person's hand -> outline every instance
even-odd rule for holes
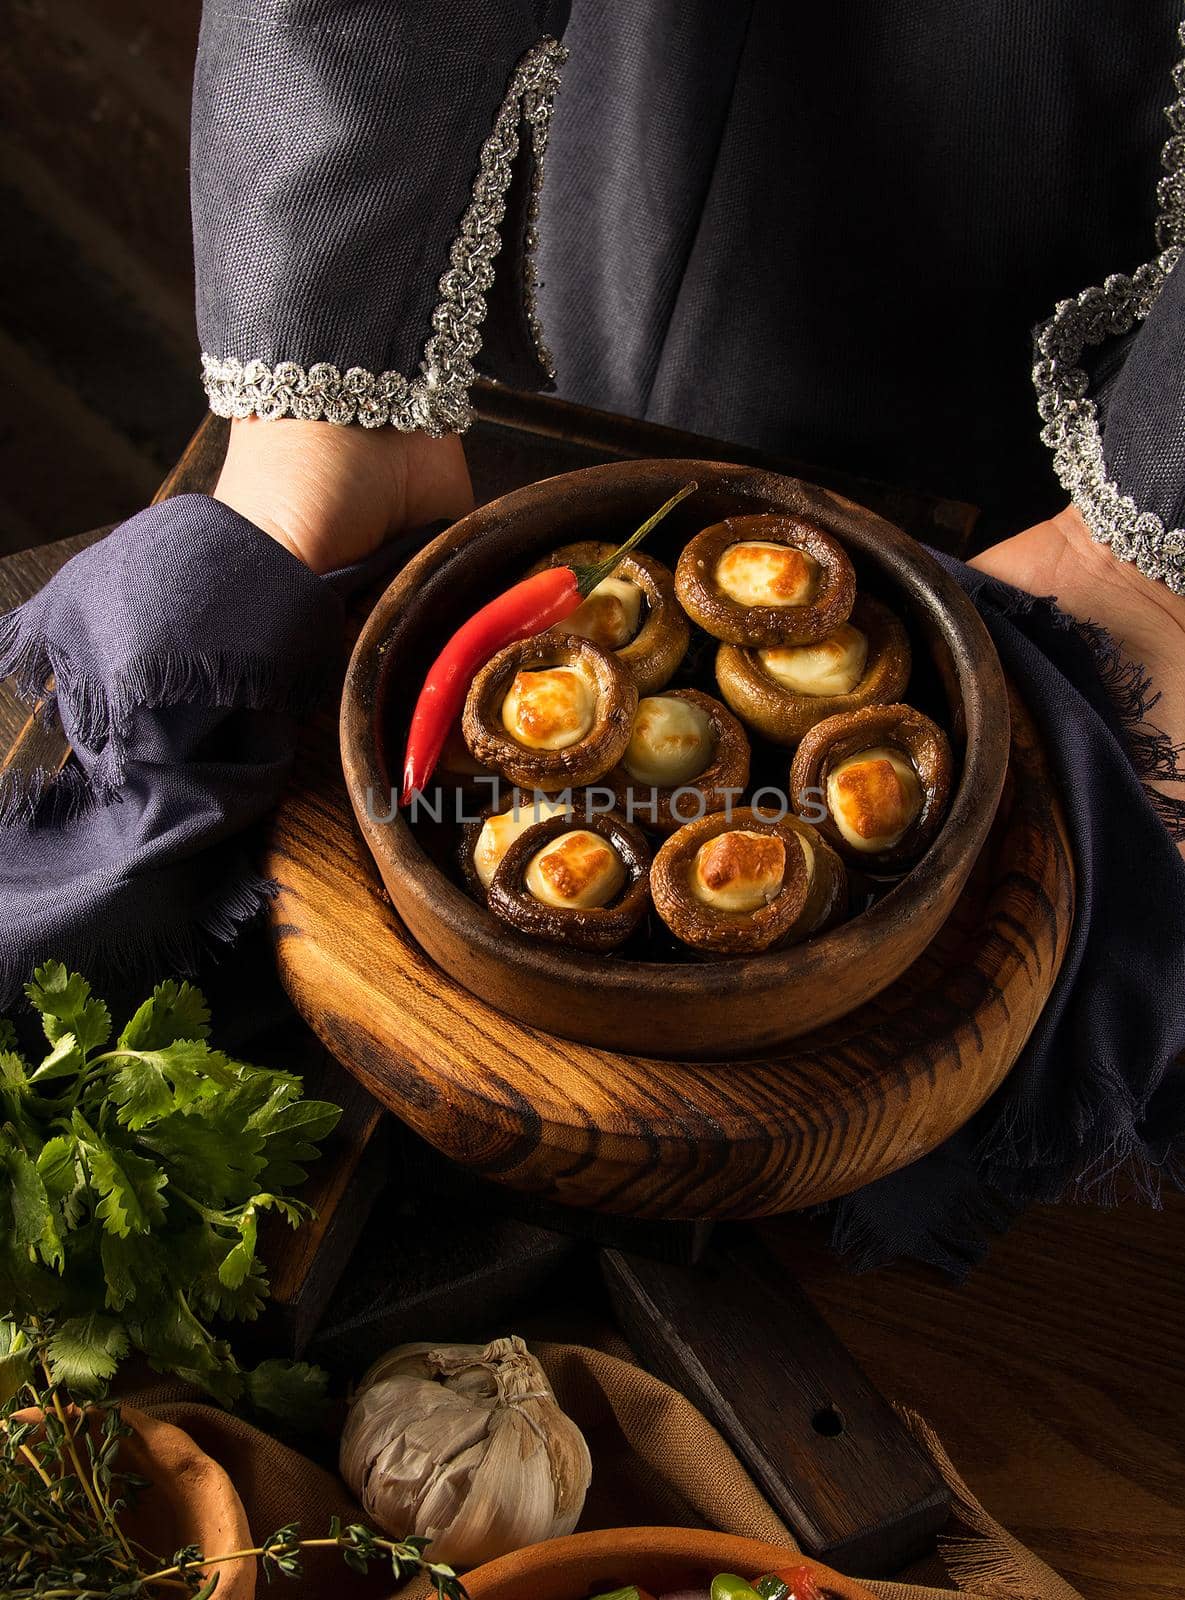
[[[268,421],[253,418],[232,421],[226,459],[213,494],[286,547],[315,572],[323,573],[362,559],[397,532],[443,518],[457,519],[473,508],[473,493],[459,436],[450,435],[436,441],[422,434],[291,419]]]
[[[1161,698],[1148,719],[1179,745],[1185,745],[1185,598],[1174,595],[1165,585],[1144,577],[1133,564],[1116,560],[1105,547],[1092,539],[1077,509],[1070,506],[1060,514],[992,547],[969,564],[1033,595],[1055,597],[1062,608],[1080,620],[1099,622],[1112,634],[1128,659],[1143,665]],[[1185,800],[1185,782],[1158,785],[1166,792]]]

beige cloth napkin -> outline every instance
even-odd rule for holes
[[[645,1525],[703,1527],[793,1547],[796,1543],[718,1432],[681,1394],[636,1366],[618,1340],[611,1350],[532,1342],[563,1407],[584,1431],[593,1460],[593,1478],[580,1529]],[[916,1413],[900,1413],[953,1491],[955,1512],[937,1556],[892,1580],[863,1580],[878,1600],[1080,1600],[1079,1593],[996,1523],[972,1496],[932,1431]],[[225,1468],[238,1489],[257,1539],[281,1525],[298,1519],[307,1535],[323,1534],[331,1515],[363,1521],[339,1479],[237,1418],[208,1405],[179,1397],[175,1388],[171,1396],[127,1395],[126,1399],[184,1429]],[[308,1600],[327,1594],[362,1597],[389,1589],[376,1574],[366,1584],[347,1575],[336,1552],[316,1552],[310,1557],[303,1581],[283,1584],[285,1600]],[[401,1589],[399,1600],[421,1600],[430,1590],[417,1582]]]

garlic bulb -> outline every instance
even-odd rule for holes
[[[589,1452],[580,1430],[560,1409],[543,1370],[519,1337],[512,1336],[481,1345],[409,1344],[390,1351],[364,1376],[346,1421],[340,1448],[340,1472],[369,1515],[394,1536],[413,1534],[431,1539],[431,1558],[464,1568],[574,1530],[592,1474]]]

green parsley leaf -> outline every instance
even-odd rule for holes
[[[34,1371],[32,1357],[27,1348],[8,1352],[0,1355],[0,1406],[5,1405],[19,1394],[23,1387],[32,1380]]]
[[[164,1246],[154,1235],[136,1234],[118,1235],[104,1229],[101,1233],[99,1251],[106,1289],[105,1304],[111,1310],[122,1311],[138,1300],[143,1304],[151,1304],[169,1275],[170,1262]]]
[[[62,962],[49,961],[35,970],[33,978],[24,988],[31,1004],[41,1013],[43,1029],[50,1043],[55,1044],[65,1033],[73,1033],[85,1054],[106,1043],[111,1031],[111,1021],[107,1006],[100,1000],[91,998],[90,984],[78,973],[68,973]]]
[[[37,1168],[51,1203],[60,1206],[65,1227],[71,1229],[77,1227],[85,1210],[84,1199],[87,1176],[80,1160],[77,1137],[73,1133],[54,1136],[47,1141],[37,1156]]]
[[[49,1195],[60,1201],[73,1192],[77,1182],[78,1154],[78,1139],[73,1133],[54,1136],[44,1144],[37,1157],[37,1169]]]
[[[298,1202],[268,1193],[256,1194],[235,1219],[241,1239],[227,1254],[218,1271],[220,1284],[235,1290],[244,1282],[252,1268],[257,1245],[258,1214],[265,1210],[276,1210],[294,1229],[311,1215],[309,1208]]]
[[[317,1143],[327,1137],[337,1125],[342,1110],[330,1102],[296,1099],[280,1105],[274,1098],[250,1117],[248,1125],[264,1132],[268,1138],[265,1146],[266,1164],[261,1177],[261,1182],[271,1189],[297,1186],[305,1180],[307,1173],[303,1164],[314,1160],[318,1154]]]
[[[325,1413],[328,1377],[323,1369],[306,1363],[275,1359],[264,1362],[254,1369],[243,1373],[247,1394],[253,1406],[300,1432],[312,1431],[319,1425]]]
[[[196,1227],[186,1231],[177,1241],[178,1260],[185,1266],[189,1302],[194,1310],[205,1317],[219,1316],[237,1320],[255,1320],[262,1309],[269,1288],[263,1264],[256,1258],[233,1288],[223,1284],[218,1274],[231,1249],[238,1247],[236,1239],[217,1231],[203,1219]]]
[[[10,1179],[9,1199],[12,1215],[14,1240],[20,1245],[34,1246],[47,1266],[60,1270],[64,1263],[64,1251],[54,1212],[50,1205],[45,1185],[36,1164],[22,1148],[14,1146],[6,1152],[4,1163]]]
[[[237,1081],[228,1059],[220,1052],[211,1050],[204,1040],[177,1040],[161,1048],[141,1051],[119,1050],[121,1064],[112,1082],[111,1095],[119,1107],[118,1119],[134,1132],[175,1111],[184,1111],[196,1106],[203,1098],[214,1095],[219,1087],[232,1088]]]
[[[49,1347],[51,1370],[54,1379],[81,1393],[89,1393],[100,1387],[114,1375],[119,1360],[128,1353],[129,1342],[122,1324],[116,1319],[95,1313],[74,1317],[57,1324],[51,1337]]]
[[[225,1341],[215,1339],[194,1314],[183,1291],[176,1287],[167,1300],[156,1305],[151,1315],[132,1327],[138,1344],[147,1351],[154,1367],[173,1371],[207,1389],[226,1405],[232,1405],[241,1394],[243,1386],[241,1373]]]
[[[50,1052],[33,1073],[30,1081],[38,1084],[51,1080],[78,1075],[85,1067],[85,1056],[74,1034],[68,1031],[60,1036]]]
[[[240,1221],[240,1240],[228,1252],[218,1270],[218,1281],[226,1288],[235,1289],[241,1286],[246,1279],[255,1261],[258,1225],[256,1209],[252,1206],[247,1208]]]
[[[201,991],[189,983],[168,980],[157,985],[151,998],[142,1004],[119,1037],[119,1047],[137,1050],[159,1049],[181,1040],[200,1040],[209,1036],[209,1010]]]
[[[22,1058],[14,1050],[0,1049],[0,1086],[15,1091],[19,1094],[27,1093],[29,1077],[27,1067]]]
[[[141,1133],[138,1144],[157,1155],[172,1181],[207,1204],[218,1207],[241,1204],[255,1194],[264,1162],[261,1152],[264,1141],[261,1133],[227,1124],[228,1119],[215,1113],[213,1122],[195,1115],[177,1114],[166,1116]]]
[[[165,1218],[165,1205],[160,1192],[167,1184],[167,1176],[151,1161],[128,1150],[119,1148],[97,1136],[80,1142],[94,1184],[102,1197],[95,1212],[108,1231],[120,1236],[130,1233],[146,1233]]]
[[[0,1305],[6,1305],[22,1315],[30,1313],[42,1316],[53,1313],[61,1307],[68,1294],[63,1278],[30,1259],[29,1247],[16,1244],[10,1231],[0,1230]]]
[[[34,1371],[33,1351],[23,1330],[10,1318],[0,1318],[0,1406],[6,1405],[18,1395],[23,1387],[33,1379]]]

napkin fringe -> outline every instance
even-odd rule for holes
[[[992,1517],[973,1494],[930,1424],[919,1413],[899,1404],[893,1407],[933,1462],[952,1494],[952,1516],[965,1532],[938,1537],[938,1551],[954,1582],[963,1590],[985,1600],[1083,1600],[1080,1594],[1049,1566],[1028,1550]]]
[[[88,974],[104,973],[125,981],[158,981],[166,972],[193,977],[212,950],[232,944],[246,924],[265,911],[278,892],[279,884],[254,872],[241,856],[229,867],[224,880],[187,918],[175,912],[168,923],[113,919],[73,930],[69,938],[57,942],[38,959],[61,959],[72,969]],[[0,945],[0,1014],[16,1001],[29,977],[32,965],[25,954]]]
[[[316,653],[294,672],[281,666],[274,657],[233,651],[203,652],[160,651],[141,654],[122,665],[112,686],[82,669],[36,626],[37,596],[31,601],[0,618],[0,680],[11,678],[20,697],[34,706],[33,715],[69,728],[77,756],[60,769],[9,770],[0,775],[0,826],[17,820],[58,822],[76,817],[93,804],[107,804],[123,785],[135,712],[185,706],[269,711],[299,716],[309,713],[325,697],[325,664]]]
[[[1015,1214],[1015,1207],[1002,1195],[985,1186],[960,1196],[954,1203],[947,1201],[945,1215],[934,1214],[923,1224],[924,1248],[920,1250],[912,1234],[906,1243],[883,1208],[859,1191],[819,1210],[830,1213],[830,1247],[856,1274],[874,1270],[899,1258],[904,1251],[962,1282],[984,1255],[990,1235],[1005,1233]]]
[[[1167,782],[1185,782],[1185,744],[1177,744],[1148,717],[1162,698],[1143,663],[1129,658],[1109,630],[1097,622],[1076,618],[1062,608],[1053,596],[1040,597],[1013,590],[1005,601],[992,596],[994,609],[1005,618],[1022,618],[1040,611],[1056,630],[1073,635],[1088,653],[1117,724],[1116,731],[1152,807],[1176,842],[1185,841],[1185,798],[1166,795],[1156,784]]]
[[[39,767],[16,773],[11,768],[0,773],[0,828],[21,823],[51,825],[65,824],[84,814],[98,804],[119,799],[118,795],[102,793],[78,763],[70,759],[60,768]]]

